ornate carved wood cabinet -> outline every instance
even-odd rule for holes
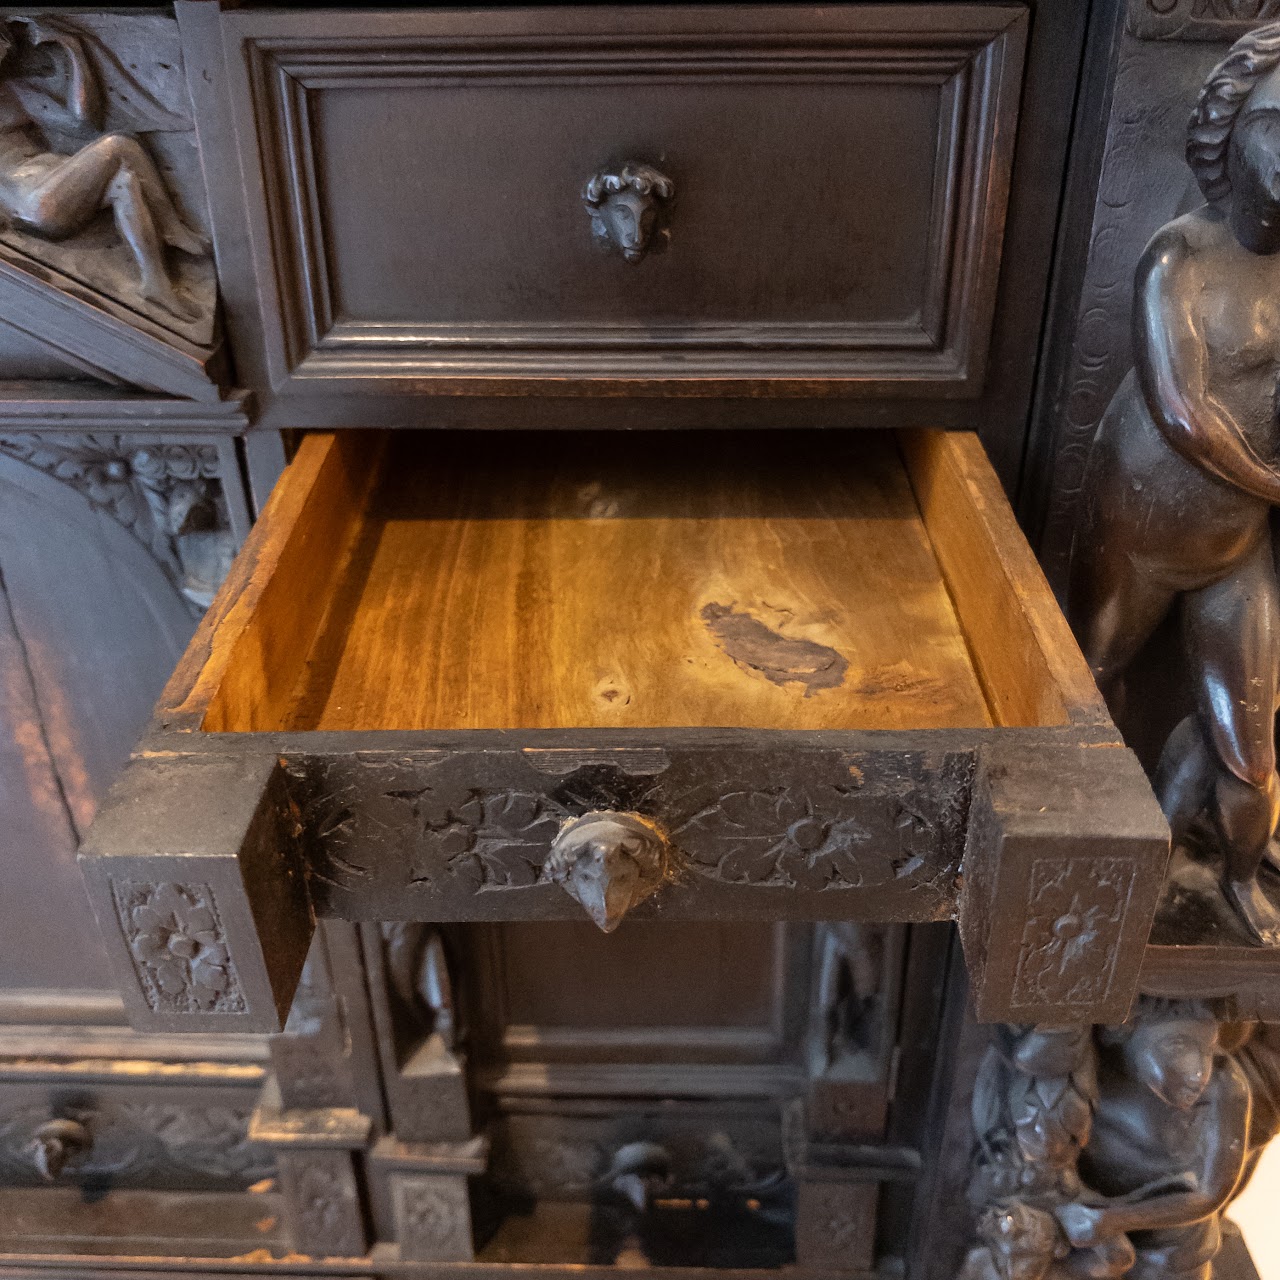
[[[1168,155],[1206,73],[1267,6],[1075,3],[320,8],[179,0],[172,8],[9,12],[0,25],[0,1274],[558,1275],[615,1268],[853,1276],[1203,1274],[1182,1243],[1152,1236],[1152,1197],[1196,1197],[1210,1131],[1254,1160],[1279,1108],[1271,1029],[1274,959],[1214,885],[1209,844],[1170,846],[1157,759],[1186,702],[1187,668],[1159,635],[1109,710],[1063,611],[1084,454],[1123,375],[1132,278],[1147,237],[1189,204]],[[1194,1105],[1218,1109],[1139,1186],[1103,1185],[1119,1097],[1174,1026],[1215,1065]],[[1234,1237],[1216,1265],[1249,1273]]]

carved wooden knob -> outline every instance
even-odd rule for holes
[[[88,1152],[92,1144],[91,1134],[84,1124],[68,1118],[54,1118],[41,1125],[36,1131],[29,1145],[35,1167],[43,1181],[52,1182],[56,1180],[70,1160]]]
[[[554,841],[543,869],[544,877],[556,883],[583,906],[589,916],[605,932],[612,932],[630,909],[653,894],[674,875],[673,859],[666,837],[652,821],[638,814],[595,810],[565,823]]]
[[[628,262],[636,263],[644,257],[656,234],[665,238],[670,234],[660,224],[666,207],[674,196],[674,184],[669,178],[650,166],[635,162],[628,162],[615,171],[601,171],[588,180],[583,192],[584,204],[591,218],[593,234],[604,244],[621,253]]]

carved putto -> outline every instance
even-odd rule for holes
[[[87,252],[76,260],[59,261],[56,266],[115,299],[140,302],[142,311],[155,309],[181,327],[212,319],[212,293],[203,280],[178,272],[168,250],[199,259],[207,257],[210,245],[179,209],[153,156],[135,135],[107,125],[108,116],[128,115],[142,127],[168,132],[190,126],[161,103],[87,28],[63,17],[46,16],[10,18],[0,25],[0,213],[15,230],[49,242],[83,243]],[[97,228],[104,212],[113,224],[114,242],[124,247],[129,273]],[[115,93],[108,97],[101,69],[109,67]]]
[[[1220,1023],[1207,1004],[1143,997],[1130,1021],[1117,1027],[1000,1028],[980,1070],[972,1104],[976,1142],[970,1199],[975,1212],[977,1241],[962,1269],[965,1280],[1002,1276],[1007,1280],[1040,1280],[1044,1276],[1108,1277],[1130,1276],[1164,1280],[1209,1280],[1221,1239],[1221,1215],[1246,1182],[1260,1150],[1275,1132],[1275,1052],[1266,1030],[1257,1024]]]
[[[556,883],[581,904],[592,920],[606,933],[614,931],[628,912],[673,878],[673,867],[667,840],[654,823],[636,814],[597,810],[567,821],[562,827],[543,866],[543,877]]]
[[[598,173],[587,182],[583,194],[584,204],[591,218],[593,232],[600,242],[621,253],[627,262],[638,263],[649,249],[655,234],[665,238],[670,233],[660,226],[662,212],[674,196],[674,184],[669,178],[650,166],[633,162],[624,165],[616,172],[607,171]]]
[[[1207,79],[1191,118],[1186,156],[1208,203],[1160,228],[1138,264],[1133,325],[1135,364],[1103,415],[1085,476],[1082,509],[1073,548],[1069,611],[1086,655],[1122,729],[1142,708],[1125,706],[1125,674],[1167,617],[1177,619],[1192,687],[1193,714],[1169,736],[1155,783],[1175,840],[1216,865],[1224,894],[1256,940],[1280,945],[1280,883],[1265,887],[1280,811],[1274,728],[1280,689],[1280,605],[1271,512],[1280,502],[1280,423],[1276,415],[1280,368],[1280,25],[1270,25],[1242,38]]]

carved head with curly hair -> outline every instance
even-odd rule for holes
[[[1271,253],[1280,250],[1280,22],[1260,27],[1239,39],[1206,79],[1189,122],[1186,156],[1200,189],[1210,203],[1230,202],[1231,225],[1242,246],[1256,253]]]

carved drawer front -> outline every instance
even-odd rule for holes
[[[690,443],[675,460],[619,436],[604,445],[455,441],[429,433],[318,435],[305,440],[163,696],[152,731],[99,816],[81,856],[123,988],[139,1026],[267,1028],[287,1009],[315,914],[355,920],[498,921],[589,918],[609,933],[629,916],[671,920],[829,919],[900,922],[958,919],[984,1017],[1119,1016],[1128,1006],[1166,852],[1166,829],[1135,760],[1122,746],[975,438],[951,433],[862,433],[829,446],[820,464],[740,441],[732,454]]]
[[[245,205],[220,203],[218,235],[235,248],[223,267],[225,288],[240,297],[237,359],[257,389],[312,403],[302,414],[337,414],[335,394],[510,389],[513,379],[563,396],[596,381],[767,386],[805,393],[816,378],[870,395],[976,396],[981,391],[995,300],[1028,14],[1016,5],[888,5],[829,6],[515,9],[388,13],[184,12],[183,22],[196,93],[220,98],[235,133],[217,111],[200,115],[201,152],[247,176]]]

